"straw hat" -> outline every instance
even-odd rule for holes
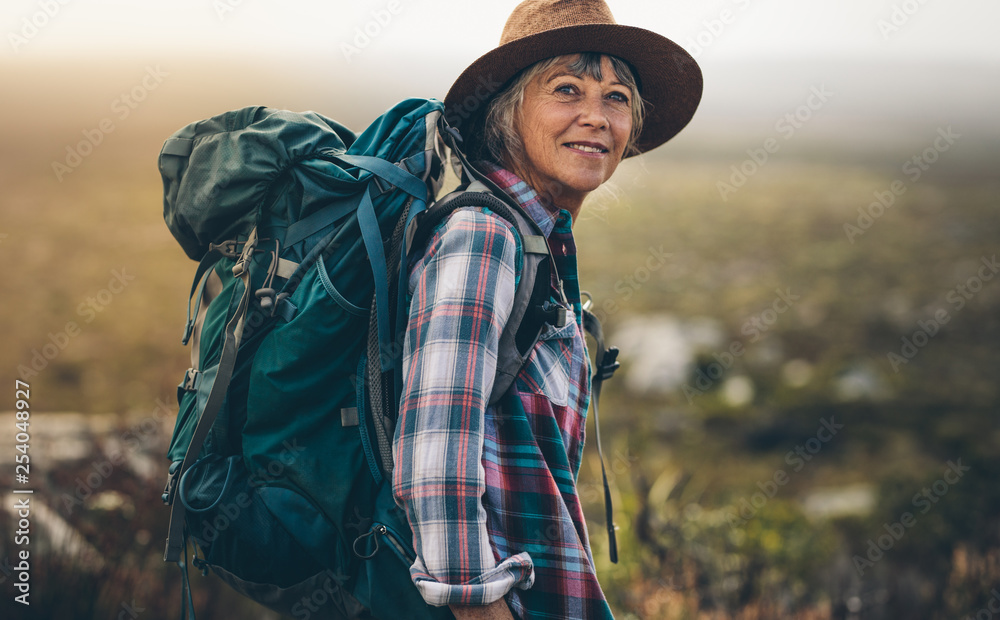
[[[651,150],[675,136],[691,119],[700,101],[703,83],[701,71],[695,60],[680,46],[659,34],[640,28],[617,24],[604,0],[526,0],[515,8],[504,27],[499,46],[476,60],[455,81],[445,98],[446,118],[459,129],[471,127],[493,97],[520,71],[541,60],[566,54],[594,52],[616,56],[628,62],[636,73],[641,95],[647,104],[643,128],[636,145],[639,152]]]

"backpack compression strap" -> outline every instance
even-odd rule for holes
[[[242,280],[244,290],[236,311],[227,324],[218,370],[204,409],[180,467],[171,474],[166,493],[171,509],[164,560],[177,563],[187,542],[183,534],[185,510],[182,502],[174,502],[179,480],[198,456],[224,400],[236,364],[236,356],[244,325],[244,320],[251,295],[251,285],[249,267],[257,241],[257,233],[255,227],[245,244],[239,260],[233,268],[234,275]]]
[[[375,292],[378,333],[381,353],[380,358],[383,372],[393,369],[388,283],[389,279],[385,251],[371,197],[379,192],[373,182],[363,194],[358,209],[358,220],[373,271],[376,288]],[[357,167],[390,184],[414,198],[409,217],[415,217],[425,206],[430,194],[425,181],[402,168],[378,157],[342,154],[324,153],[322,157],[338,164]]]

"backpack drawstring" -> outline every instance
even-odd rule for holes
[[[182,584],[182,603],[180,613],[181,620],[186,620],[190,610],[190,620],[196,620],[187,561],[188,537],[187,529],[185,526],[183,537],[183,553],[178,562],[178,566],[181,570]],[[194,558],[198,559],[196,553]]]

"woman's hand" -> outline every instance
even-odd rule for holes
[[[513,620],[513,617],[504,599],[502,598],[487,606],[462,606],[452,605],[449,607],[457,620]]]

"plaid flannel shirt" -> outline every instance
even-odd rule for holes
[[[412,296],[404,350],[404,389],[394,446],[393,491],[412,528],[417,558],[409,572],[427,604],[486,605],[505,596],[515,617],[574,619],[613,618],[597,579],[576,483],[582,454],[590,382],[570,213],[545,206],[524,182],[506,170],[486,165],[489,177],[521,204],[546,235],[573,314],[565,328],[548,327],[499,406],[487,406],[494,380],[499,338],[512,307],[521,249],[517,237],[502,218],[479,210],[463,209],[454,213],[429,241],[425,254],[411,267],[409,287]]]

